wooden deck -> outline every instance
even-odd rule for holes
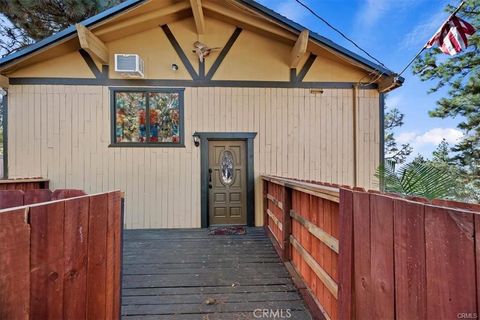
[[[289,311],[292,319],[311,319],[285,267],[281,262],[265,232],[260,228],[248,228],[246,235],[224,236],[210,236],[207,229],[135,230],[126,230],[124,236],[122,315],[124,319],[189,319],[201,320],[258,319],[262,312],[255,309],[270,309],[274,312],[283,312],[284,319]]]

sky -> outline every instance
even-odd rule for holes
[[[303,0],[310,8],[348,36],[368,52],[381,61],[390,69],[396,72],[400,72],[438,29],[448,16],[444,9],[447,4],[458,5],[459,0]],[[429,158],[436,147],[444,138],[453,146],[462,136],[462,132],[456,127],[460,120],[449,118],[445,119],[431,118],[427,112],[435,108],[437,100],[448,93],[444,90],[428,95],[428,91],[436,82],[423,82],[408,69],[403,75],[405,82],[403,86],[388,94],[386,101],[387,106],[399,108],[405,115],[404,124],[396,133],[397,141],[401,143],[410,143],[414,149],[410,159],[419,154]],[[257,0],[257,1],[302,25],[357,53],[362,53],[293,0]]]

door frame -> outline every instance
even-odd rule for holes
[[[255,209],[254,196],[254,139],[258,133],[255,132],[195,132],[192,136],[200,138],[201,178],[201,227],[206,229],[209,225],[209,220],[208,181],[209,157],[209,141],[236,140],[246,142],[246,153],[247,161],[246,165],[247,175],[247,186],[246,190],[247,194],[247,226],[254,226]]]

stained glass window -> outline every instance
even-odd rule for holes
[[[149,93],[150,117],[150,142],[163,142],[180,143],[180,136],[179,132],[180,128],[180,114],[178,93]]]
[[[225,150],[222,154],[220,165],[222,181],[226,184],[231,184],[233,180],[233,176],[234,170],[233,166],[234,164],[233,154],[229,150]]]
[[[116,142],[144,142],[146,135],[145,117],[146,111],[146,98],[144,93],[128,92],[116,92]]]
[[[114,130],[115,143],[119,145],[127,145],[133,143],[148,145],[160,145],[164,144],[179,145],[182,143],[182,110],[183,92],[179,91],[150,90],[142,92],[141,90],[121,91],[114,91],[114,105],[115,109]]]

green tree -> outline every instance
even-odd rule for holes
[[[398,145],[394,135],[394,130],[400,127],[404,124],[403,120],[404,118],[404,114],[400,112],[398,108],[393,108],[389,109],[386,105],[385,108],[385,118],[384,122],[385,134],[384,132],[385,138],[384,137],[385,145],[385,161],[392,161],[398,164],[404,163],[406,159],[412,152],[413,150],[409,143]]]
[[[442,198],[446,198],[450,196],[455,184],[455,177],[448,171],[444,170],[432,165],[430,161],[424,159],[420,156],[413,161],[398,167],[394,161],[386,161],[386,163],[378,168],[376,175],[379,180],[383,182],[385,191],[412,196],[421,196],[429,199]]]
[[[419,76],[421,80],[437,82],[429,92],[435,92],[444,87],[448,88],[448,95],[437,102],[437,107],[429,112],[430,116],[439,118],[456,117],[461,120],[457,127],[464,131],[464,138],[451,149],[456,154],[452,159],[464,172],[474,178],[480,177],[480,35],[477,31],[469,40],[468,48],[456,56],[448,57],[437,48],[430,49],[414,62],[413,72]],[[458,16],[472,24],[476,29],[480,29],[480,0],[466,0],[465,4],[457,14]],[[452,6],[447,6],[445,11],[452,12],[456,9]]]
[[[4,55],[9,54],[26,46],[36,41],[38,41],[76,23],[107,9],[112,6],[122,2],[122,0],[45,0],[41,1],[33,0],[0,0],[0,49]]]
[[[458,166],[454,160],[455,156],[451,157],[450,152],[451,149],[447,141],[444,138],[442,141],[432,153],[432,160],[429,161],[430,165],[435,167],[445,172],[449,172],[451,176],[455,178],[451,194],[448,195],[447,198],[460,201],[469,202],[480,202],[480,180],[476,177],[465,172],[462,168]]]

